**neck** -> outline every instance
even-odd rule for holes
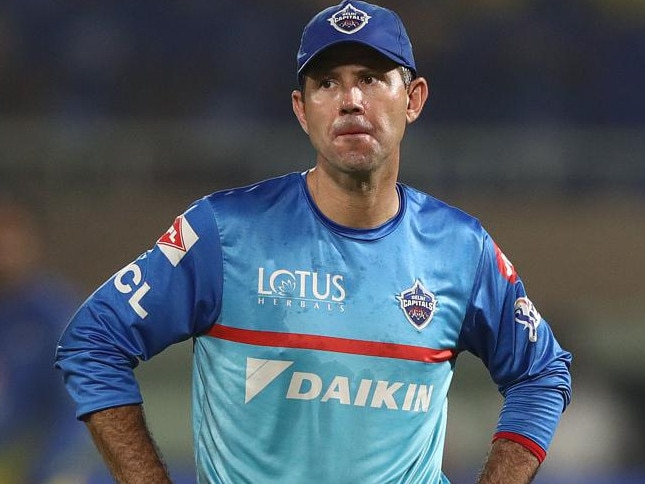
[[[360,229],[373,228],[381,225],[395,216],[399,209],[399,198],[396,188],[396,176],[383,177],[377,180],[344,174],[334,177],[324,171],[322,167],[318,166],[308,172],[306,180],[309,191],[317,207],[327,218],[340,225]]]

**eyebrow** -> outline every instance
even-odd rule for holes
[[[355,67],[354,72],[358,75],[363,75],[368,73],[379,74],[385,74],[398,67],[395,65],[389,65],[389,63],[375,62],[366,63],[360,62],[353,64],[350,62],[341,62],[333,60],[327,61],[322,59],[322,62],[312,66],[306,74],[308,76],[314,78],[319,78],[333,73],[334,70],[344,66],[351,66]]]

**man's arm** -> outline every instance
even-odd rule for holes
[[[561,416],[571,399],[571,377],[569,369],[572,358],[571,354],[560,346],[547,322],[541,316],[528,297],[522,281],[512,265],[491,238],[484,232],[483,247],[471,296],[459,338],[459,347],[482,359],[504,400],[493,439],[494,443],[481,476],[481,483],[500,482],[530,482],[539,465],[545,458]]]
[[[223,290],[221,246],[211,199],[204,198],[192,205],[150,249],[119,271],[94,292],[77,311],[61,336],[56,351],[55,366],[62,371],[66,387],[76,405],[76,416],[86,421],[99,450],[118,481],[155,483],[170,481],[145,425],[142,408],[137,406],[143,401],[134,370],[140,361],[147,361],[169,346],[205,332],[218,318]],[[189,240],[182,240],[183,248],[164,242],[179,231],[190,235]]]
[[[83,418],[97,447],[116,482],[132,484],[171,483],[166,467],[146,426],[142,405],[128,405],[95,412]]]
[[[540,465],[536,456],[526,448],[520,444],[506,439],[498,439],[493,443],[478,480],[478,484],[526,484],[531,483]]]

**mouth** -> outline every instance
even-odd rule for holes
[[[356,133],[346,133],[337,135],[336,138],[337,140],[351,142],[357,142],[365,140],[369,138],[368,134],[364,132],[358,132]]]
[[[334,129],[333,133],[335,137],[353,137],[368,136],[372,133],[368,126],[363,125],[359,124],[349,124],[340,126]]]

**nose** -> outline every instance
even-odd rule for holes
[[[362,92],[358,86],[350,86],[342,91],[342,95],[340,109],[341,114],[362,114],[364,111]]]

